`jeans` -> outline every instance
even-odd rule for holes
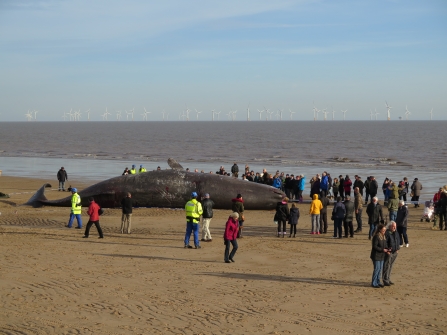
[[[185,238],[184,243],[185,245],[189,245],[190,238],[191,234],[192,231],[194,235],[194,244],[195,246],[199,246],[199,231],[200,225],[197,223],[187,222]]]
[[[225,247],[224,260],[227,261],[232,260],[238,248],[238,244],[236,239],[234,240],[225,240]],[[230,243],[233,246],[230,254],[229,250],[230,248]]]
[[[334,221],[334,237],[342,238],[342,228],[343,218],[335,218]],[[337,237],[337,233],[338,231],[338,235]]]
[[[70,213],[70,219],[69,217],[68,227],[71,228],[75,217],[77,217],[76,218],[78,225],[79,228],[82,228],[82,221],[81,214],[76,214]]]
[[[381,277],[381,274],[384,262],[383,260],[381,261],[374,261],[373,259],[373,263],[374,269],[372,277],[372,281],[371,285],[375,287],[379,286]]]
[[[360,231],[362,230],[362,208],[359,208],[358,210],[358,214],[357,212],[356,214],[357,230]]]
[[[59,181],[59,191],[61,190],[65,191],[65,181]]]
[[[405,244],[408,244],[407,227],[399,226],[397,226],[397,230],[400,238],[400,245],[403,245],[405,241]]]
[[[210,218],[203,218],[202,221],[202,239],[207,240],[212,240],[211,233],[210,235],[209,225],[212,219]]]
[[[376,224],[372,223],[374,224],[370,224],[369,237],[370,238],[372,237],[374,233],[376,228]]]
[[[86,226],[85,233],[84,235],[87,237],[89,236],[89,231],[92,225],[94,224],[96,226],[98,233],[101,238],[103,238],[103,233],[99,223],[99,219],[98,221],[91,221],[89,220]]]
[[[320,228],[320,214],[311,214],[312,224],[312,233],[316,233],[319,232]]]
[[[389,214],[390,221],[395,221],[397,217],[397,211],[390,211]]]
[[[387,254],[385,255],[385,259],[383,267],[383,282],[389,284],[391,280],[390,281],[390,277],[393,265],[397,257],[397,252],[389,254]]]

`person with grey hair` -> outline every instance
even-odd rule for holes
[[[384,222],[383,216],[382,207],[378,202],[378,200],[377,196],[373,196],[372,201],[367,206],[366,212],[368,216],[368,224],[370,225],[369,236],[370,241],[371,239],[377,226],[379,223],[383,224]]]
[[[205,193],[203,201],[202,199],[202,208],[203,212],[202,217],[202,237],[201,241],[207,242],[211,242],[213,240],[212,239],[209,228],[210,223],[213,217],[213,209],[214,203],[210,198],[210,197],[209,193]]]
[[[224,259],[225,263],[235,262],[234,260],[234,256],[238,248],[237,237],[239,226],[238,222],[239,216],[238,212],[233,212],[229,217],[227,221],[223,237],[224,239],[225,250],[224,255]],[[230,250],[230,244],[232,245],[232,249],[230,254],[229,248]]]
[[[121,202],[122,208],[122,214],[121,227],[120,231],[122,235],[125,231],[128,234],[132,233],[131,232],[131,221],[133,202],[131,198],[131,194],[132,193],[128,192],[125,198],[123,198]]]
[[[396,259],[398,254],[398,250],[400,249],[400,238],[396,230],[397,226],[395,222],[391,221],[387,226],[387,230],[385,234],[387,245],[388,251],[385,255],[382,277],[384,286],[389,286],[394,284],[390,278],[393,265]]]
[[[399,205],[396,218],[397,230],[400,237],[400,247],[403,247],[404,243],[406,247],[409,247],[409,242],[407,234],[407,222],[409,213],[408,209],[403,200],[401,200],[400,202],[399,200]]]

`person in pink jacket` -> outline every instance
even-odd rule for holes
[[[224,242],[225,248],[224,259],[225,263],[234,262],[234,256],[238,248],[237,238],[239,221],[238,223],[239,215],[237,212],[233,212],[229,217],[225,227],[224,236]],[[233,246],[231,253],[229,252],[230,244]]]

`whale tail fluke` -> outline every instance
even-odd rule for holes
[[[42,202],[47,200],[47,198],[45,196],[45,188],[50,188],[52,187],[51,184],[46,183],[29,199],[27,203],[23,204],[26,205],[27,205],[35,207],[35,208],[44,206]]]

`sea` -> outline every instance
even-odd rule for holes
[[[14,176],[44,178],[57,184],[56,173],[62,165],[66,168],[70,180],[80,180],[93,183],[120,175],[126,167],[143,165],[148,171],[154,170],[159,166],[163,169],[169,168],[167,158],[174,158],[185,168],[207,172],[215,172],[223,165],[228,172],[235,161],[242,171],[247,164],[254,172],[261,172],[265,168],[269,173],[280,172],[306,175],[309,181],[311,176],[327,170],[333,177],[348,174],[352,179],[357,173],[365,181],[367,176],[374,175],[380,184],[387,177],[397,182],[406,177],[411,181],[417,177],[423,186],[421,199],[429,200],[440,187],[446,184],[447,148],[444,137],[447,121],[404,121],[216,121],[212,122],[184,121],[155,122],[145,121],[124,122],[120,121],[96,122],[0,122],[0,168],[3,176]]]

